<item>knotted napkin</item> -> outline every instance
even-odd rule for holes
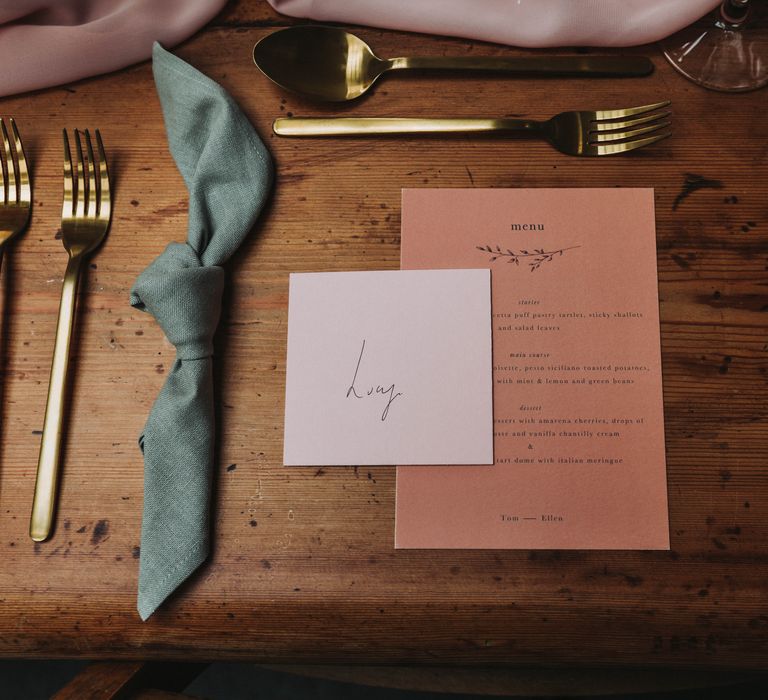
[[[273,170],[269,153],[235,102],[222,87],[155,43],[153,50],[154,77],[164,116],[170,150],[189,191],[189,214],[187,243],[172,243],[138,278],[131,291],[131,305],[153,315],[177,351],[175,362],[151,411],[139,441],[145,461],[144,508],[141,536],[138,611],[144,621],[206,559],[209,549],[209,506],[214,444],[213,339],[219,319],[225,274],[221,266],[237,249],[258,218],[271,186]]]

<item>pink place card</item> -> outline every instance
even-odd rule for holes
[[[290,275],[285,421],[284,465],[364,465],[493,463],[490,283],[489,269],[443,270],[313,273]]]
[[[493,466],[399,467],[397,475],[396,548],[667,549],[669,545],[653,193],[652,189],[420,189],[403,191],[402,222],[402,268],[481,267],[492,270],[492,298],[495,462]]]

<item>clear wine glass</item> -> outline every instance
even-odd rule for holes
[[[706,88],[722,91],[737,92],[753,90],[768,85],[768,3],[763,0],[725,0],[716,12],[662,41],[665,56],[673,67],[690,80]]]

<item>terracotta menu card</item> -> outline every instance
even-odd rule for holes
[[[653,189],[415,189],[402,192],[402,268],[490,268],[492,293],[494,465],[399,467],[397,473],[396,548],[661,549],[669,548]]]

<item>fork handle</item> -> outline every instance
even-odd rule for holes
[[[57,488],[67,375],[71,337],[74,323],[76,295],[83,255],[70,255],[63,282],[49,386],[37,471],[37,475],[30,524],[30,537],[36,541],[43,541],[49,537],[52,526]]]
[[[429,133],[523,132],[533,134],[539,131],[542,123],[532,120],[523,119],[443,118],[279,118],[274,121],[273,129],[276,134],[286,136],[378,135],[400,133],[408,134]]]

